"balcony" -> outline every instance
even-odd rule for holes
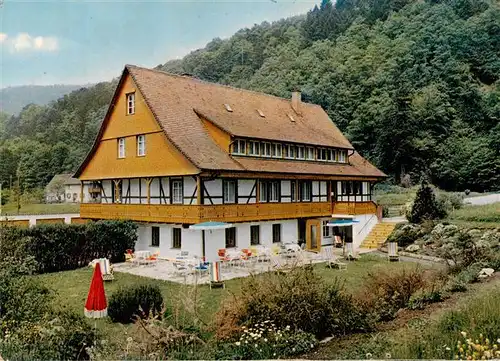
[[[327,202],[309,202],[307,203],[270,203],[248,204],[214,205],[170,205],[124,204],[95,204],[89,203],[80,205],[80,217],[94,219],[124,219],[147,222],[170,223],[185,223],[192,224],[209,221],[239,222],[321,217],[328,217],[334,214],[372,214],[376,212],[376,205],[372,202],[359,202],[355,203],[337,202],[332,204]]]

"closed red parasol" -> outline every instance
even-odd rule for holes
[[[102,276],[99,263],[97,263],[95,267],[86,303],[85,302],[84,312],[85,316],[91,318],[101,318],[107,316],[107,304],[104,287]]]

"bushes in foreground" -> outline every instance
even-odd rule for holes
[[[52,293],[35,278],[27,276],[31,273],[33,263],[29,260],[7,259],[9,260],[0,260],[0,353],[4,358],[13,360],[28,359],[51,360],[80,360],[89,358],[86,347],[91,345],[97,336],[91,327],[82,316],[69,312],[62,312],[54,310],[51,304]]]
[[[226,300],[216,317],[216,334],[219,339],[231,339],[239,336],[242,326],[247,326],[271,320],[278,328],[282,329],[288,326],[294,330],[307,332],[319,338],[325,336],[342,335],[371,329],[370,319],[353,297],[344,292],[338,282],[328,283],[315,274],[313,270],[299,268],[293,270],[286,274],[272,273],[261,276],[250,277],[243,282],[241,294],[234,298]]]
[[[0,234],[1,243],[6,245],[0,253],[0,258],[12,256],[16,254],[24,257],[32,257],[38,262],[35,272],[40,273],[54,272],[75,269],[86,265],[95,258],[105,257],[110,258],[111,262],[123,262],[126,249],[133,248],[137,239],[135,223],[127,221],[98,221],[80,225],[55,224],[51,225],[41,225],[30,228],[2,227]]]
[[[108,307],[108,314],[113,322],[128,323],[132,322],[137,318],[144,318],[149,317],[150,314],[154,316],[159,316],[161,312],[163,304],[163,297],[158,286],[145,285],[141,285],[131,288],[121,289],[111,295]]]

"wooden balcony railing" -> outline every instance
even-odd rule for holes
[[[326,217],[336,214],[376,214],[376,205],[372,202],[359,202],[355,203],[337,202],[332,204],[327,202],[309,202],[307,203],[269,203],[247,204],[215,205],[170,205],[124,204],[101,204],[89,203],[80,205],[80,217],[94,219],[125,219],[148,222],[173,223],[187,223],[191,224],[209,221],[237,222],[303,218]]]

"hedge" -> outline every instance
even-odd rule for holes
[[[0,251],[0,258],[17,255],[25,257],[32,256],[37,262],[36,273],[44,273],[70,270],[85,266],[94,259],[104,257],[109,258],[111,262],[124,262],[124,254],[127,249],[133,249],[137,238],[137,227],[135,223],[128,221],[98,221],[84,224],[60,224],[35,226],[31,228],[9,227],[3,227],[0,235],[4,246]]]

